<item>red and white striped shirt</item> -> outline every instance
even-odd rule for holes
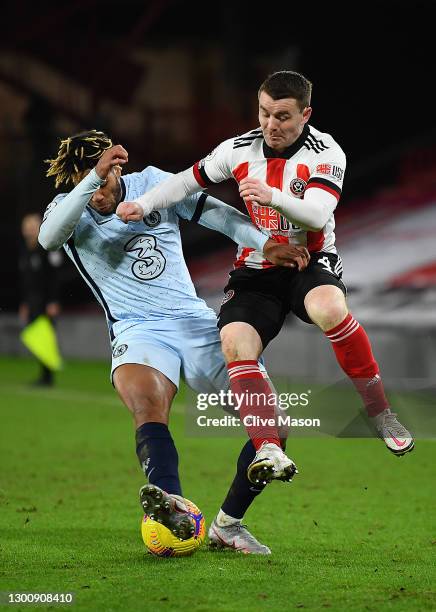
[[[255,129],[240,136],[226,140],[207,156],[193,166],[194,177],[203,188],[230,178],[235,179],[238,183],[247,176],[259,179],[291,196],[300,198],[304,207],[304,194],[307,189],[316,188],[326,191],[335,196],[338,202],[340,196],[346,163],[345,153],[329,134],[322,133],[306,123],[300,136],[287,150],[278,154],[267,145],[260,128]],[[254,224],[260,229],[278,241],[306,246],[310,252],[324,251],[336,253],[334,228],[335,224],[333,213],[323,228],[318,232],[307,231],[291,223],[273,208],[246,201],[247,210]],[[274,265],[264,259],[262,252],[240,245],[234,267],[266,268]]]

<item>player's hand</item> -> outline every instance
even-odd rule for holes
[[[244,201],[248,200],[266,206],[270,205],[273,195],[272,189],[265,183],[255,178],[247,177],[242,179],[239,185],[239,192]]]
[[[121,145],[116,145],[106,150],[100,158],[95,168],[97,175],[102,179],[106,179],[108,174],[113,167],[119,165],[125,165],[128,161],[128,153],[125,148]]]
[[[136,202],[128,202],[126,201],[119,204],[116,210],[116,215],[125,223],[132,221],[136,222],[143,220],[144,212],[141,206]]]
[[[295,245],[279,243],[270,238],[265,244],[263,250],[265,256],[269,261],[275,265],[292,268],[296,268],[300,271],[304,270],[307,266],[310,260],[310,257],[309,253],[305,247],[299,245]]]

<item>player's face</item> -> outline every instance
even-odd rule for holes
[[[262,91],[259,97],[259,121],[263,132],[264,138],[268,146],[277,152],[281,152],[294,143],[300,135],[303,129],[305,123],[309,120],[311,113],[311,107],[306,107],[301,112],[297,100],[293,98],[287,98],[275,100],[269,96],[266,92]]]
[[[120,201],[121,191],[121,187],[119,178],[120,176],[120,172],[117,167],[109,172],[106,184],[101,187],[95,192],[90,200],[90,206],[100,214],[104,216],[113,214]]]

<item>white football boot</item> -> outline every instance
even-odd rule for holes
[[[238,522],[222,527],[219,526],[214,519],[208,531],[209,541],[209,548],[217,550],[229,549],[246,554],[251,554],[270,555],[271,551],[268,547],[260,543],[248,530],[246,526]]]
[[[260,484],[265,485],[273,480],[292,481],[293,476],[298,473],[295,463],[289,458],[288,458],[280,447],[274,443],[264,442],[247,469],[247,478],[254,484]]]
[[[193,536],[195,532],[195,526],[193,521],[189,514],[183,498],[175,494],[168,494],[157,486],[152,484],[146,484],[139,490],[140,503],[145,513],[152,519],[162,524],[166,527],[177,537],[181,540],[186,540]]]
[[[411,434],[397,419],[396,413],[392,413],[388,407],[384,411],[372,418],[372,420],[379,436],[383,439],[388,449],[396,455],[401,456],[414,449],[414,441]]]

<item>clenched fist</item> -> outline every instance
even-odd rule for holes
[[[114,166],[127,164],[128,160],[128,153],[126,149],[121,145],[116,145],[106,150],[100,158],[95,168],[96,173],[101,179],[105,180],[107,177],[110,171]]]
[[[138,203],[134,202],[121,202],[118,206],[116,210],[116,215],[125,223],[132,221],[141,221],[144,215],[143,209]]]

